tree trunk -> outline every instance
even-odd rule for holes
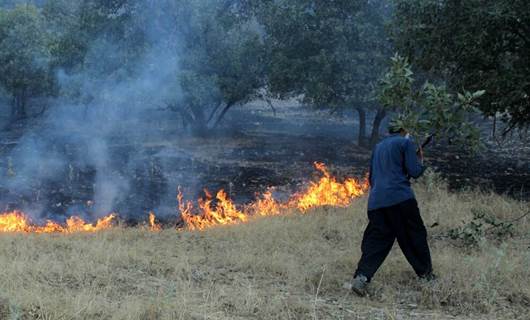
[[[194,121],[192,117],[186,110],[182,109],[175,108],[174,110],[180,113],[181,117],[182,125],[184,129],[189,128],[187,127],[191,126]]]
[[[11,103],[11,119],[14,120],[16,119],[17,113],[17,107],[18,109],[17,103],[17,99],[16,95],[13,95]]]
[[[220,122],[224,117],[227,112],[234,104],[235,103],[229,102],[222,111],[221,113],[214,124],[212,128],[216,128]]]
[[[497,116],[496,112],[493,116],[493,127],[491,129],[491,138],[494,139],[495,139],[495,135],[497,130]]]
[[[192,134],[198,136],[204,136],[207,132],[207,126],[206,119],[203,108],[195,106],[189,106],[191,107],[187,108],[190,112],[190,117],[191,121],[190,123]]]
[[[12,113],[13,120],[19,120],[24,119],[27,117],[26,106],[26,98],[23,90],[22,92],[15,94],[13,98]]]
[[[215,107],[210,114],[210,116],[209,116],[207,121],[205,122],[209,123],[210,123],[210,122],[213,118],[216,113],[222,104],[222,102],[219,102]]]
[[[359,124],[358,141],[358,145],[361,146],[365,146],[366,142],[366,112],[364,108],[360,107],[356,108],[356,109],[359,115]]]
[[[379,134],[380,126],[382,121],[386,116],[386,110],[382,108],[379,108],[374,119],[373,123],[371,136],[370,141],[370,145],[372,146],[376,144],[379,140]]]

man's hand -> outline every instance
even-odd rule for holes
[[[418,157],[421,162],[423,162],[424,158],[423,148],[421,146],[418,148],[417,155]]]

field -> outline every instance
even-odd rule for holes
[[[393,251],[374,279],[367,298],[358,298],[341,287],[350,278],[360,254],[360,242],[366,222],[366,198],[357,199],[349,208],[321,208],[307,213],[289,212],[281,216],[257,218],[245,224],[192,232],[169,229],[154,233],[146,228],[117,228],[93,234],[53,235],[23,234],[0,234],[0,319],[469,319],[527,319],[530,306],[530,217],[526,216],[509,226],[511,234],[495,231],[501,227],[481,227],[488,236],[472,238],[459,236],[448,237],[449,231],[472,221],[474,213],[481,212],[500,221],[512,221],[525,214],[529,204],[494,194],[475,191],[448,192],[444,183],[431,174],[415,186],[420,207],[428,229],[435,270],[440,279],[433,283],[423,283],[417,280],[396,245]]]

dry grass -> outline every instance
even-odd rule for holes
[[[453,241],[439,236],[471,217],[471,208],[481,208],[503,219],[511,219],[523,214],[528,205],[505,197],[480,192],[447,193],[439,182],[427,177],[416,189],[426,225],[438,222],[439,226],[429,229],[434,265],[441,279],[432,285],[417,281],[398,248],[393,251],[373,281],[370,298],[357,298],[341,288],[344,281],[349,280],[359,256],[359,245],[366,222],[365,199],[361,199],[348,209],[320,209],[303,216],[294,214],[272,218],[262,218],[245,225],[218,228],[203,232],[179,232],[168,230],[156,233],[138,229],[117,229],[90,235],[0,235],[0,319],[420,319],[487,318],[504,319],[525,318],[530,304],[530,280],[529,218],[521,219],[516,226],[515,236],[504,241],[486,240],[477,248],[461,248]]]

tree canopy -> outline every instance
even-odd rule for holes
[[[264,27],[268,53],[268,83],[270,91],[280,97],[291,96],[302,96],[305,103],[318,107],[325,107],[340,111],[349,108],[358,110],[361,120],[359,141],[363,142],[365,138],[365,108],[372,109],[376,103],[374,91],[378,80],[382,73],[390,55],[390,45],[385,30],[389,8],[386,1],[369,1],[363,0],[333,1],[332,5],[325,1],[297,0],[295,1],[267,1],[259,2],[258,18]]]
[[[26,116],[26,106],[30,98],[40,96],[53,91],[54,80],[49,68],[49,60],[51,56],[48,44],[49,38],[45,25],[45,21],[39,10],[33,6],[23,5],[10,10],[0,11],[0,85],[11,95],[13,103],[12,114],[17,118],[22,118]]]
[[[238,11],[226,2],[199,1],[199,5],[188,5],[181,18],[191,19],[184,30],[178,34],[185,47],[179,52],[181,71],[178,76],[178,85],[182,91],[182,95],[176,99],[175,103],[180,104],[180,111],[199,129],[208,125],[216,126],[226,113],[232,106],[246,102],[253,97],[264,84],[265,61],[263,44],[256,25],[252,21],[237,19]]]
[[[480,99],[480,109],[487,115],[494,115],[499,112],[511,126],[528,126],[530,118],[530,6],[526,0],[408,0],[396,0],[395,23],[393,30],[398,47],[402,53],[410,58],[412,63],[440,78],[446,79],[453,90],[483,90],[487,91]]]
[[[475,102],[485,116],[501,114],[511,128],[527,126],[530,120],[530,44],[530,7],[522,0],[507,1],[471,0],[348,0],[326,1],[304,0],[168,0],[156,1],[134,0],[49,0],[17,5],[18,1],[5,2],[0,11],[0,85],[3,93],[11,97],[13,117],[24,118],[29,101],[37,97],[59,97],[84,106],[115,89],[105,88],[103,84],[146,84],[133,103],[156,104],[179,113],[185,125],[199,132],[214,127],[234,105],[242,104],[265,93],[279,98],[300,97],[306,105],[338,112],[355,109],[359,117],[359,144],[377,142],[380,124],[394,108],[378,100],[377,93],[394,50],[409,59],[419,75],[436,83],[446,83],[446,93],[486,91]],[[371,137],[367,133],[369,114],[374,114]]]
[[[20,5],[0,10],[0,40],[3,48],[0,57],[4,63],[2,86],[16,98],[34,95],[39,93],[51,95],[51,83],[60,75],[65,75],[69,81],[61,83],[60,94],[74,102],[88,103],[102,91],[86,89],[96,83],[123,82],[137,80],[145,76],[147,68],[153,73],[160,68],[164,82],[158,91],[145,92],[144,101],[165,100],[170,109],[180,113],[185,123],[195,129],[204,130],[208,125],[215,126],[232,106],[246,102],[260,89],[264,87],[265,72],[264,49],[260,28],[251,17],[243,15],[243,8],[233,1],[217,0],[200,0],[196,1],[168,0],[153,2],[138,0],[125,1],[77,0],[48,0],[39,7],[31,5]],[[165,76],[169,69],[174,73],[170,76]],[[153,99],[157,94],[161,99]]]

